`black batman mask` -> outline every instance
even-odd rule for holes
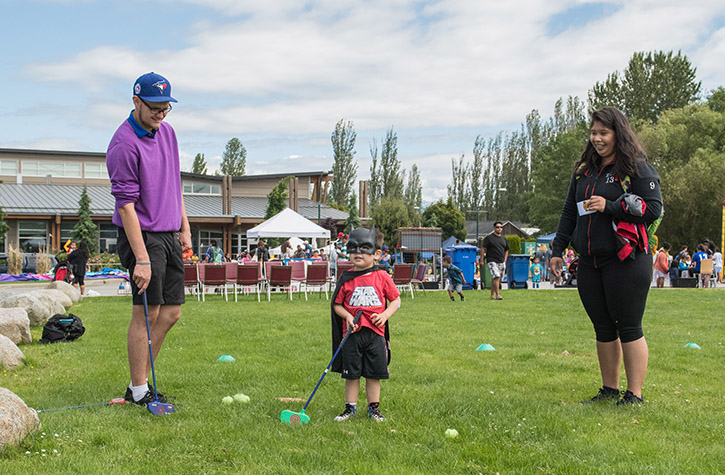
[[[374,226],[370,229],[361,227],[353,230],[350,234],[347,246],[347,250],[348,254],[356,253],[361,254],[368,254],[373,255],[376,251],[376,234]]]

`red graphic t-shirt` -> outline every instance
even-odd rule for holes
[[[398,298],[400,294],[394,284],[390,275],[383,271],[375,271],[355,278],[343,284],[335,300],[335,304],[340,304],[354,316],[358,310],[364,311],[358,323],[359,327],[367,327],[384,337],[385,326],[379,327],[372,323],[371,318],[372,314],[385,312],[386,300],[389,302]],[[347,331],[346,323],[343,319],[343,334]]]

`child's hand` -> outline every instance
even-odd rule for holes
[[[388,318],[390,318],[382,314],[372,313],[371,318],[372,323],[379,327],[383,327]]]
[[[354,316],[350,315],[347,317],[345,317],[347,328],[352,328],[352,332],[357,331],[358,327],[358,325],[354,323]]]

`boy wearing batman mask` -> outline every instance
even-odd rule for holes
[[[375,262],[380,258],[383,235],[373,229],[360,228],[353,230],[350,234],[346,250],[355,269],[343,272],[338,281],[332,301],[332,322],[333,352],[338,346],[349,325],[354,329],[341,351],[341,358],[336,358],[332,367],[333,371],[340,372],[345,381],[345,410],[334,419],[341,422],[356,416],[360,377],[365,377],[368,408],[368,417],[379,422],[385,420],[379,410],[381,379],[388,379],[389,345],[388,319],[396,312],[400,305],[400,294],[388,273],[375,267]],[[354,316],[361,309],[362,315],[357,325],[353,325]]]

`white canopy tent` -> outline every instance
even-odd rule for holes
[[[284,238],[296,237],[301,238],[330,238],[330,231],[321,227],[289,208],[287,208],[274,216],[247,231],[247,238],[273,237]]]

